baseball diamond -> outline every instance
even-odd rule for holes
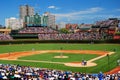
[[[86,72],[100,72],[98,71],[106,72],[115,67],[117,59],[115,58],[119,58],[119,48],[120,46],[116,44],[21,44],[19,45],[5,45],[1,46],[2,50],[1,51],[0,58],[0,62],[3,63],[9,63],[25,65],[37,67],[51,68],[65,70],[77,71]],[[110,59],[110,67],[109,69],[108,60],[108,56],[106,55],[109,55]],[[81,63],[83,63],[82,61],[83,59],[86,60],[87,64],[85,65]],[[116,46],[116,51],[112,50],[115,49],[111,46]],[[47,59],[47,58],[48,56],[52,58],[50,59]],[[63,56],[67,56],[67,58],[62,58]],[[60,47],[64,48],[62,49],[64,50],[60,50]],[[59,56],[59,58],[55,58],[55,56]],[[4,49],[6,49],[10,52],[4,52],[7,50]],[[34,45],[34,50],[32,50],[33,48]],[[51,61],[51,59],[54,59],[54,60]],[[83,47],[82,48],[82,49],[79,48]],[[62,55],[60,54],[63,53]],[[102,67],[105,66],[107,67]],[[41,55],[41,59],[40,57]],[[72,59],[73,57],[73,61]],[[75,61],[74,59],[75,57]]]

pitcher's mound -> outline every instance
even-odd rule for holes
[[[68,58],[68,56],[54,56],[54,58]]]

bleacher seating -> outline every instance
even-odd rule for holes
[[[72,33],[66,34],[62,33],[58,34],[38,34],[38,38],[41,40],[98,40],[102,39],[101,34],[98,33],[100,32],[80,32],[78,33]]]

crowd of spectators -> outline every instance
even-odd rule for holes
[[[86,73],[88,74],[78,72],[64,71],[59,70],[47,69],[41,68],[37,68],[26,66],[15,65],[7,64],[0,64],[0,80],[120,80],[120,74],[119,72],[114,74],[104,74],[101,72],[97,74],[90,74]]]
[[[104,21],[100,21],[96,22],[96,26],[97,25],[101,27],[107,27],[115,24],[116,20],[106,20]]]
[[[0,40],[13,40],[13,38],[8,34],[6,34],[0,33]]]
[[[35,34],[33,33],[38,34],[38,39],[41,40],[101,40],[102,38],[102,34],[101,34],[98,32],[83,32],[69,33],[60,33],[57,31],[51,28],[45,27],[26,27],[24,28],[18,31],[20,32],[17,33],[24,34],[29,34],[27,33],[31,34]],[[8,34],[6,34],[0,33],[0,40],[13,40],[13,38]]]
[[[38,39],[41,40],[101,40],[103,36],[98,32],[83,32],[69,33],[59,33],[58,31],[51,29],[53,28],[41,27],[27,27],[25,28],[24,28],[18,31],[20,32],[17,33],[23,34],[21,33],[25,34],[29,34],[27,33],[34,34],[34,33],[38,34]],[[0,40],[13,40],[13,39],[8,33],[7,35],[5,34],[0,34]]]
[[[57,31],[52,29],[53,28],[43,27],[26,27],[24,28],[20,30],[19,29],[19,33],[57,33]]]
[[[59,33],[53,34],[48,33],[44,34],[38,34],[38,38],[41,40],[98,40],[102,39],[102,35],[98,32],[80,32],[76,33],[72,33],[66,34],[62,33],[58,34]]]

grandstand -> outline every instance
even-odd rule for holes
[[[57,30],[50,27],[38,26],[28,26],[23,28],[19,30],[12,30],[8,39],[6,40],[12,40],[12,38],[15,39],[32,39],[47,40],[97,40],[112,39],[120,39],[115,37],[114,36],[117,31],[119,31],[120,28],[118,26],[119,21],[115,18],[110,18],[110,19],[102,21],[97,21],[96,24],[92,25],[87,25],[85,23],[82,27],[78,27],[78,25],[76,24],[72,24],[74,25],[67,24],[67,28],[71,29],[71,26],[73,26],[73,28],[74,32],[67,33],[65,34],[66,33],[61,33]],[[77,30],[77,31],[74,30],[78,29]],[[3,36],[5,35],[0,35]],[[10,37],[11,35],[11,39]]]
[[[13,39],[10,35],[4,34],[0,34],[0,40],[4,40],[2,41],[7,40],[13,40]]]
[[[48,27],[35,27],[31,26],[33,27],[26,27],[17,31],[13,31],[11,32],[11,36],[15,39],[28,39],[33,38],[34,39],[38,39],[38,34],[54,34],[58,33],[58,31]]]
[[[12,30],[10,34],[10,36],[8,32],[8,34],[0,33],[0,39],[1,41],[19,39],[30,39],[47,40],[84,40],[99,40],[112,39],[112,38],[116,39],[120,39],[119,34],[120,33],[116,34],[116,33],[120,28],[116,25],[118,25],[118,20],[114,19],[110,18],[112,19],[110,19],[103,21],[97,21],[95,25],[91,25],[88,27],[89,26],[84,27],[80,27],[78,31],[69,33],[61,33],[57,30],[50,28],[52,27],[34,26],[28,26],[23,28],[19,30]],[[51,69],[38,68],[27,66],[16,65],[8,64],[0,64],[0,80],[120,80],[120,72],[117,72],[113,74],[107,74],[101,73],[103,72],[93,74],[91,73],[84,73],[78,72],[66,71]],[[76,25],[74,25],[74,26],[76,30]],[[34,49],[33,47],[32,51]]]
[[[16,65],[4,64],[0,64],[0,80],[120,80],[120,72],[113,74],[103,74],[102,72],[94,74],[89,74],[77,72],[66,71],[56,70],[49,69],[39,68],[35,68],[27,66]]]
[[[99,33],[95,32],[97,33],[93,32],[77,32],[78,33],[63,34],[65,33],[57,34],[39,34],[38,36],[40,40],[100,40],[101,39],[101,35],[100,37]]]

